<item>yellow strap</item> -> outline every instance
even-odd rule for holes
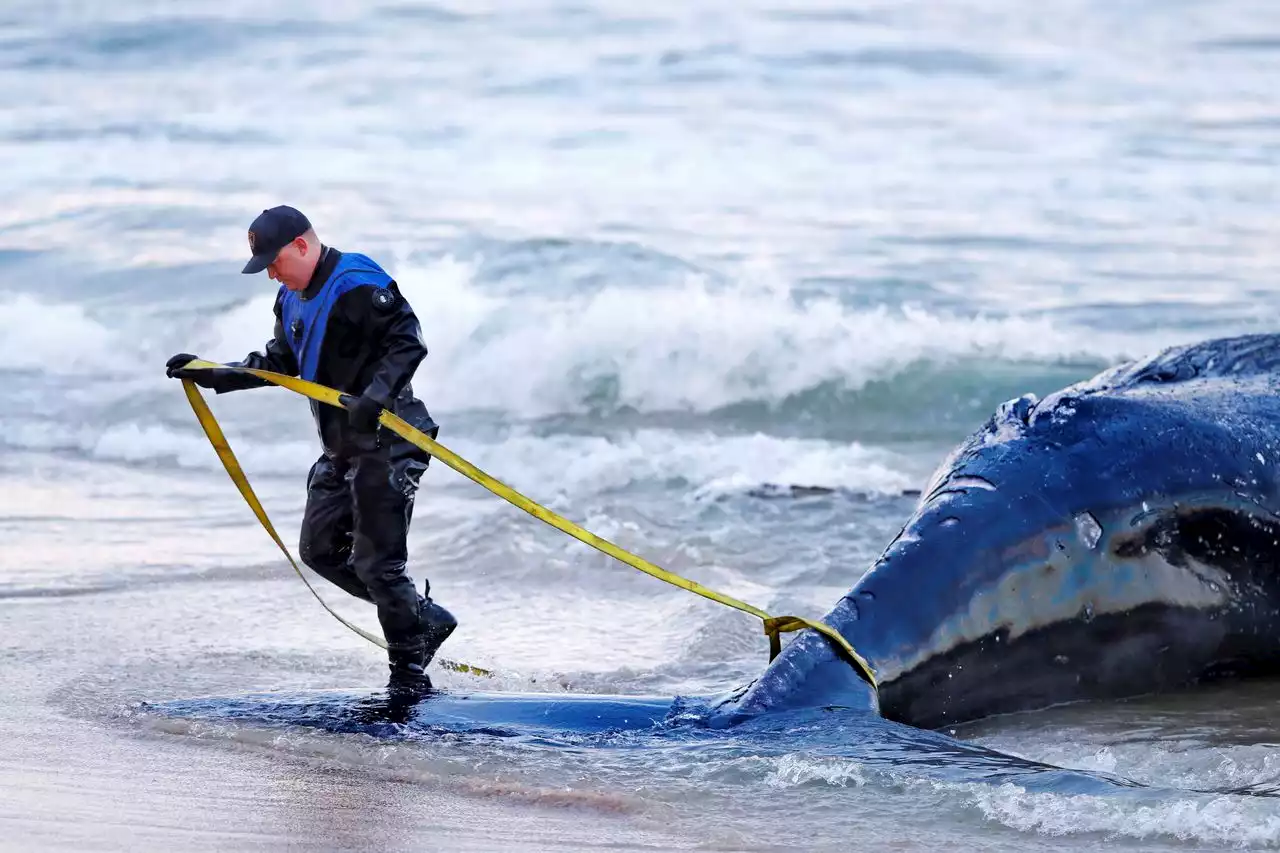
[[[841,634],[827,624],[795,616],[772,617],[765,611],[663,569],[580,527],[487,474],[384,408],[379,417],[380,424],[490,491],[548,524],[633,568],[680,588],[762,619],[764,633],[770,637],[770,660],[780,652],[780,633],[809,629],[817,631],[834,643],[864,679],[874,687],[879,686],[870,664],[858,654]],[[184,366],[188,369],[217,369],[244,372],[312,399],[343,409],[340,391],[306,380],[270,371],[244,367],[233,367],[197,359]],[[254,509],[274,538],[280,543],[259,508]],[[252,493],[246,481],[241,490],[248,500]],[[364,636],[370,636],[337,617]],[[219,443],[210,435],[216,450]],[[218,451],[225,465],[228,459]]]
[[[302,571],[281,539],[251,486],[217,421],[198,389],[192,381],[184,379],[183,384],[186,395],[202,427],[232,480],[264,528],[283,553],[298,575],[313,595],[332,616],[355,633],[374,644],[384,649],[388,646],[383,638],[365,630],[347,620],[331,608]],[[492,676],[491,672],[481,668],[440,658],[439,665],[450,670],[467,672],[484,676]]]

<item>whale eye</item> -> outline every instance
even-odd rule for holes
[[[1096,548],[1103,531],[1102,526],[1090,512],[1085,511],[1075,514],[1074,519],[1077,534],[1081,541],[1088,549],[1092,550]]]

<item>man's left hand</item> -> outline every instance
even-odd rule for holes
[[[373,433],[376,429],[383,406],[380,402],[367,396],[362,396],[353,399],[349,397],[345,401],[348,408],[349,420],[351,425],[356,431],[364,433]]]

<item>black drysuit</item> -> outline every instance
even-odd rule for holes
[[[416,490],[430,458],[425,452],[382,428],[363,433],[353,427],[347,411],[312,401],[312,410],[324,451],[312,466],[307,481],[308,494],[300,541],[300,556],[306,565],[350,594],[375,603],[394,669],[397,651],[421,647],[424,635],[419,613],[423,603],[406,571],[407,538]],[[314,380],[350,395],[371,398],[433,438],[439,431],[423,403],[413,396],[410,379],[427,352],[415,314],[393,281],[386,289],[359,285],[338,296],[327,317]],[[298,376],[299,366],[287,340],[278,297],[274,333],[262,352],[252,353],[237,365]],[[207,371],[203,383],[220,393],[270,384],[246,373]],[[342,255],[336,249],[327,246],[301,299],[318,296]]]

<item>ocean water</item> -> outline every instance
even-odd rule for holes
[[[1165,793],[1137,799],[935,778],[842,755],[448,738],[388,742],[369,735],[157,716],[141,704],[274,691],[360,689],[384,682],[382,654],[325,615],[242,504],[163,364],[175,351],[236,360],[268,339],[274,288],[264,276],[241,276],[247,225],[262,208],[286,202],[306,211],[327,243],[381,260],[418,312],[430,352],[414,381],[449,447],[539,501],[645,557],[773,612],[820,617],[891,541],[942,456],[1006,398],[1055,390],[1123,359],[1216,335],[1273,330],[1280,303],[1280,7],[1267,2],[820,2],[580,3],[80,2],[10,0],[0,21],[0,508],[1,814],[13,849],[411,849],[934,848],[1164,850],[1280,846],[1278,800],[1198,791],[1276,785],[1275,685],[1234,686],[1181,697],[1076,707],[971,725],[954,736],[1013,755],[1161,786]],[[444,655],[495,669],[496,681],[441,671],[446,689],[663,695],[711,693],[738,685],[763,668],[767,646],[756,621],[666,587],[572,541],[437,463],[424,478],[411,538],[412,574],[462,620]],[[307,468],[319,451],[304,401],[280,389],[221,396],[211,402],[287,543],[295,542]],[[375,629],[372,609],[321,588],[345,616]]]

